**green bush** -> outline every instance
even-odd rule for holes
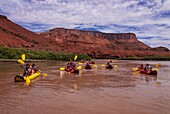
[[[12,48],[0,47],[0,59],[17,59],[21,58],[22,53],[23,54],[26,54],[26,59],[31,59],[46,60],[60,60],[69,61],[71,58],[73,61],[75,54],[72,53],[72,54],[61,53],[53,52],[38,51],[32,50],[27,50],[15,48]],[[77,60],[89,60],[91,59],[88,55],[78,54],[78,56]]]

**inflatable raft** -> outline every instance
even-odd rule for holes
[[[113,69],[113,66],[112,65],[108,65],[107,64],[106,69]]]
[[[78,69],[72,70],[68,69],[70,68],[65,68],[65,71],[72,73],[79,73],[79,70]]]
[[[87,69],[91,69],[93,68],[89,65],[87,65],[83,68]]]
[[[22,76],[16,75],[14,79],[15,82],[21,82],[26,81],[26,76]],[[40,76],[41,74],[41,72],[36,72],[38,73],[33,74],[29,76],[28,76],[30,80],[34,79]]]
[[[141,73],[151,75],[157,75],[157,71],[155,70],[151,72],[146,71],[142,70],[142,71],[139,72]]]

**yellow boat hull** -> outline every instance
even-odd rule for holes
[[[14,79],[15,82],[21,82],[26,81],[26,76],[22,76],[16,75]],[[32,80],[40,76],[41,74],[41,72],[38,72],[33,74],[27,77],[30,78],[28,79]]]

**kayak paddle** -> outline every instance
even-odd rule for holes
[[[137,71],[139,69],[137,68],[132,68],[133,71]]]
[[[77,54],[76,56],[75,54],[74,61],[76,61],[78,57]]]
[[[24,61],[20,59],[18,59],[18,64],[19,62],[22,66],[24,63]]]
[[[44,73],[43,74],[44,76],[48,76],[48,74]]]
[[[22,60],[20,59],[18,59],[18,61],[22,66],[24,64],[25,56],[25,54],[22,54],[21,56]]]
[[[83,66],[78,66],[77,69],[81,69],[82,67]]]
[[[60,70],[65,70],[65,68],[60,68]]]
[[[103,66],[105,66],[105,64],[100,65]]]
[[[28,86],[30,84],[30,80],[29,77],[25,76],[27,77],[24,77],[24,80],[26,80],[26,85]]]
[[[159,63],[154,65],[156,66],[154,67],[160,67],[162,65]]]
[[[158,68],[154,68],[152,69],[158,71]]]
[[[22,54],[21,57],[24,62],[25,59],[25,54]]]

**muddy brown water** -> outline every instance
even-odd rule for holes
[[[22,70],[17,63],[13,62],[0,62],[0,114],[56,114],[126,114],[170,114],[170,61],[114,61],[113,64],[117,64],[118,67],[111,70],[109,70],[102,68],[101,64],[106,63],[106,60],[95,60],[98,66],[98,68],[90,70],[81,69],[79,74],[72,74],[59,70],[60,67],[64,67],[66,64],[66,62],[57,61],[35,62],[40,68],[43,72],[49,75],[45,77],[42,75],[36,79],[31,81],[31,85],[27,86],[26,87],[24,82],[14,82],[14,76],[17,74],[22,73]],[[133,72],[132,68],[140,65],[142,63],[148,63],[152,65],[159,63],[161,63],[162,66],[158,68],[158,76],[150,76]]]

